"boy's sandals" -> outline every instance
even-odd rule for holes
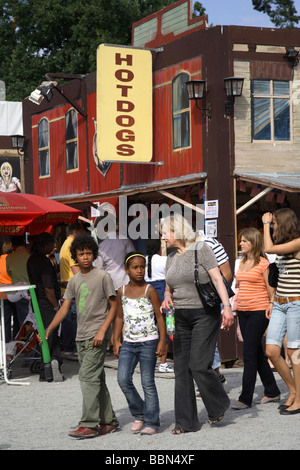
[[[179,428],[174,428],[171,432],[171,434],[176,435],[182,434],[188,432],[184,430],[185,429]]]

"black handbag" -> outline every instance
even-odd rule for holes
[[[279,273],[278,268],[276,263],[275,262],[269,264],[269,268],[268,281],[270,286],[274,288],[276,288],[278,283],[278,279]]]
[[[211,280],[207,283],[203,284],[199,284],[198,273],[197,245],[194,251],[195,255],[194,266],[194,282],[198,292],[200,299],[202,303],[205,310],[213,309],[220,306],[222,302],[216,289],[215,286]],[[227,281],[224,276],[220,270],[221,275],[228,294],[229,298],[233,297],[235,294],[229,285]]]

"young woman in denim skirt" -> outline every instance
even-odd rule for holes
[[[276,261],[279,271],[278,282],[267,335],[266,348],[266,353],[285,382],[289,391],[289,395],[286,401],[279,406],[280,414],[289,415],[300,413],[300,223],[294,212],[288,208],[282,208],[273,213],[268,212],[263,215],[265,252],[276,255]],[[289,367],[281,354],[282,343],[286,333],[287,335],[287,352],[292,365],[293,376],[291,373]],[[274,236],[272,240],[270,227],[273,223]]]

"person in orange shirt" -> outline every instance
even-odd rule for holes
[[[0,248],[0,284],[11,284],[12,282],[10,277],[7,273],[6,266],[6,258],[9,253],[13,251],[12,245],[9,237],[1,237]],[[7,299],[7,295],[4,295],[3,300],[4,298],[4,308],[5,330],[5,338],[7,343],[12,340],[11,329],[11,317],[14,316],[16,320],[14,305]],[[14,329],[14,333],[17,333],[18,329],[18,322]]]
[[[255,228],[245,228],[240,235],[240,245],[242,257],[236,277],[236,287],[239,289],[237,297],[237,310],[241,332],[243,337],[243,350],[244,368],[242,384],[242,391],[237,402],[231,408],[239,410],[251,407],[254,393],[257,373],[259,374],[264,388],[264,396],[258,403],[265,404],[271,402],[278,402],[280,398],[280,392],[277,386],[274,376],[263,349],[262,343],[262,339],[269,323],[268,319],[272,310],[275,291],[269,284],[268,279],[269,263],[263,249],[263,239],[259,231]]]

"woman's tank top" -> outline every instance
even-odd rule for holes
[[[140,342],[158,339],[158,334],[155,322],[155,314],[153,306],[150,300],[147,296],[147,292],[149,287],[147,283],[144,296],[137,298],[130,298],[124,295],[125,290],[125,286],[122,287],[122,302],[124,321],[124,340],[130,342]]]

